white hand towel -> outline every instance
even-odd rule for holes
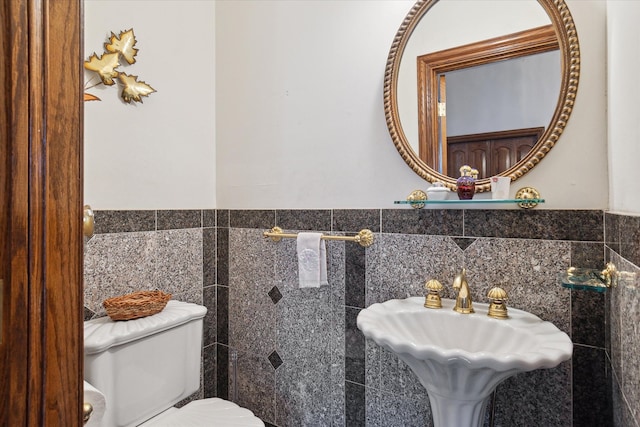
[[[322,233],[303,232],[298,234],[297,241],[297,252],[299,268],[299,288],[314,287],[318,287],[322,285],[328,285],[327,276],[326,246],[325,241],[321,239]]]

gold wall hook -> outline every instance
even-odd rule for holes
[[[93,211],[90,205],[85,205],[83,209],[83,233],[85,237],[90,238],[94,235],[94,228],[95,224],[94,215]]]
[[[89,420],[93,411],[93,406],[89,403],[84,403],[83,406],[83,424],[86,424]]]

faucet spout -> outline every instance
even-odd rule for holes
[[[464,314],[474,313],[472,302],[471,294],[466,277],[466,270],[463,268],[461,272],[455,278],[453,282],[453,287],[457,292],[456,302],[454,307],[454,311]]]

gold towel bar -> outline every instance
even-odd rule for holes
[[[362,229],[356,236],[344,236],[322,235],[322,240],[329,240],[352,241],[359,243],[362,247],[368,247],[372,245],[374,240],[373,231],[366,229]],[[272,242],[277,242],[284,238],[297,238],[297,234],[284,233],[281,228],[276,226],[269,231],[265,231],[263,234],[265,238],[271,238]]]

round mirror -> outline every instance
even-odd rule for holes
[[[454,190],[460,165],[467,164],[481,172],[475,188],[479,192],[490,190],[490,176],[509,176],[513,182],[537,165],[558,140],[571,113],[578,85],[580,60],[577,33],[570,13],[563,0],[522,0],[507,2],[503,0],[420,0],[410,10],[395,37],[388,57],[384,86],[384,100],[386,120],[393,142],[405,162],[420,176],[430,182],[440,181]]]

